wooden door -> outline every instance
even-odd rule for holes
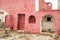
[[[18,17],[18,30],[23,30],[25,26],[25,14],[19,14]]]

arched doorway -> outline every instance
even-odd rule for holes
[[[50,15],[46,15],[42,17],[41,25],[42,27],[42,32],[54,32],[56,30],[54,29],[55,25],[54,18]]]

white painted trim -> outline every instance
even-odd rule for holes
[[[39,0],[35,0],[35,11],[39,11]]]
[[[42,31],[42,24],[41,26],[42,16],[40,19],[40,34]]]
[[[4,10],[0,9],[0,12],[4,12],[3,18],[3,22],[5,22],[5,16],[8,15],[8,14],[9,13]]]

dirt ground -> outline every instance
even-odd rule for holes
[[[60,38],[59,38],[53,39],[55,38],[51,36],[51,33],[47,33],[35,34],[30,34],[22,32],[12,32],[7,36],[1,37],[0,40],[60,40]]]
[[[13,32],[15,31],[10,31],[10,29],[7,29],[3,28],[5,29],[0,29],[0,40],[60,40],[60,35],[58,38],[57,35],[54,33],[45,32],[38,34],[34,34],[24,33],[26,32],[19,30],[21,31]],[[3,27],[4,27],[4,26],[3,25]]]

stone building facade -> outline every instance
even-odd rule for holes
[[[60,10],[52,10],[52,5],[49,1],[49,3],[47,3],[43,0],[38,0],[39,4],[39,9],[37,12],[35,9],[35,5],[36,7],[35,2],[37,0],[0,0],[0,9],[4,10],[9,14],[5,16],[5,20],[6,26],[12,30],[16,31],[19,30],[24,30],[25,32],[32,33],[41,33],[43,31],[53,31],[59,34],[60,34]]]

